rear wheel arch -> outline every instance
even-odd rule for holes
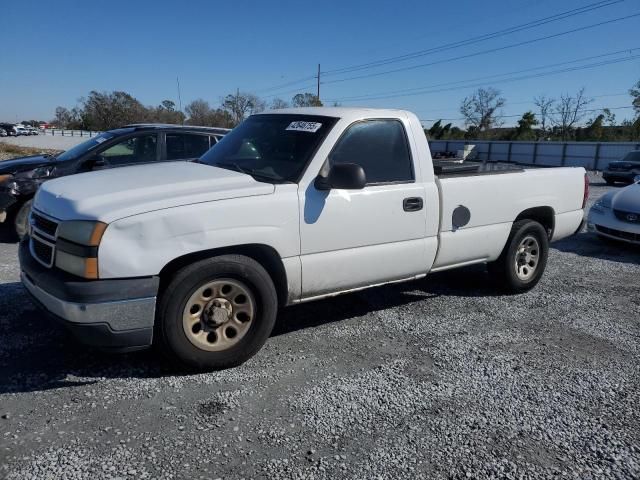
[[[541,224],[547,232],[549,240],[552,238],[555,227],[555,212],[553,208],[548,206],[541,206],[527,209],[518,214],[513,223],[515,224],[522,220],[532,220]]]
[[[160,272],[160,283],[159,294],[160,296],[170,282],[173,276],[181,269],[198,261],[223,255],[233,254],[246,256],[256,261],[267,271],[273,282],[277,293],[279,306],[286,306],[288,295],[288,283],[285,269],[280,255],[273,247],[263,244],[246,244],[234,246],[217,248],[194,252],[175,258],[165,265]]]

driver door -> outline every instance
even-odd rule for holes
[[[426,211],[423,205],[425,194],[423,186],[415,181],[416,177],[404,123],[393,119],[380,119],[353,123],[338,141],[327,159],[329,166],[338,163],[356,163],[364,169],[368,182],[363,190],[345,190],[341,189],[319,190],[312,182],[300,198],[301,208],[300,232],[301,236],[302,294],[305,298],[407,278],[425,273],[426,257]]]

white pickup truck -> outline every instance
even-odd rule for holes
[[[256,353],[268,339],[280,307],[396,281],[418,279],[432,272],[487,262],[491,274],[510,292],[526,292],[538,282],[546,265],[549,242],[569,236],[581,227],[588,186],[583,168],[567,168],[446,173],[435,169],[423,129],[415,114],[397,110],[310,108],[268,112],[251,116],[202,157],[198,163],[173,162],[100,171],[52,180],[41,187],[33,204],[30,234],[20,245],[22,281],[37,303],[69,326],[84,343],[114,350],[133,350],[156,344],[184,365],[201,369],[221,368],[238,365]]]

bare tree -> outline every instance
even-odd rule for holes
[[[542,95],[534,98],[534,104],[538,107],[538,111],[540,119],[539,122],[542,135],[546,135],[548,126],[550,122],[553,109],[555,103],[555,99]]]
[[[211,111],[211,108],[208,102],[202,99],[196,99],[185,106],[185,112],[189,118],[188,123],[192,125],[206,125]]]
[[[570,134],[577,124],[585,117],[586,113],[583,109],[594,100],[586,97],[584,86],[573,96],[569,94],[563,94],[558,102],[553,109],[552,122],[558,129],[561,136],[562,140],[567,140]]]
[[[271,103],[270,108],[275,110],[276,109],[280,109],[289,108],[289,103],[284,100],[280,98],[274,98]]]
[[[500,91],[493,88],[480,88],[470,97],[466,97],[461,104],[460,111],[465,120],[465,125],[473,131],[480,132],[484,132],[501,124],[500,119],[502,114],[500,109],[505,105],[506,100],[500,96]]]
[[[265,110],[265,102],[255,95],[238,91],[236,94],[228,94],[222,101],[222,108],[230,114],[236,125],[242,122],[247,116]]]
[[[311,93],[301,93],[295,95],[292,99],[293,108],[294,107],[298,108],[303,107],[319,107],[323,105],[319,98],[315,95]]]

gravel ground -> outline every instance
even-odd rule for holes
[[[337,479],[496,478],[640,478],[640,250],[602,242],[586,232],[553,245],[546,274],[535,290],[520,296],[497,296],[482,267],[438,274],[421,281],[375,289],[289,309],[281,314],[275,334],[258,355],[240,368],[210,374],[180,375],[149,352],[111,357],[82,348],[33,308],[19,282],[15,243],[0,244],[0,476],[10,479],[245,478]],[[591,203],[608,189],[594,177]]]

